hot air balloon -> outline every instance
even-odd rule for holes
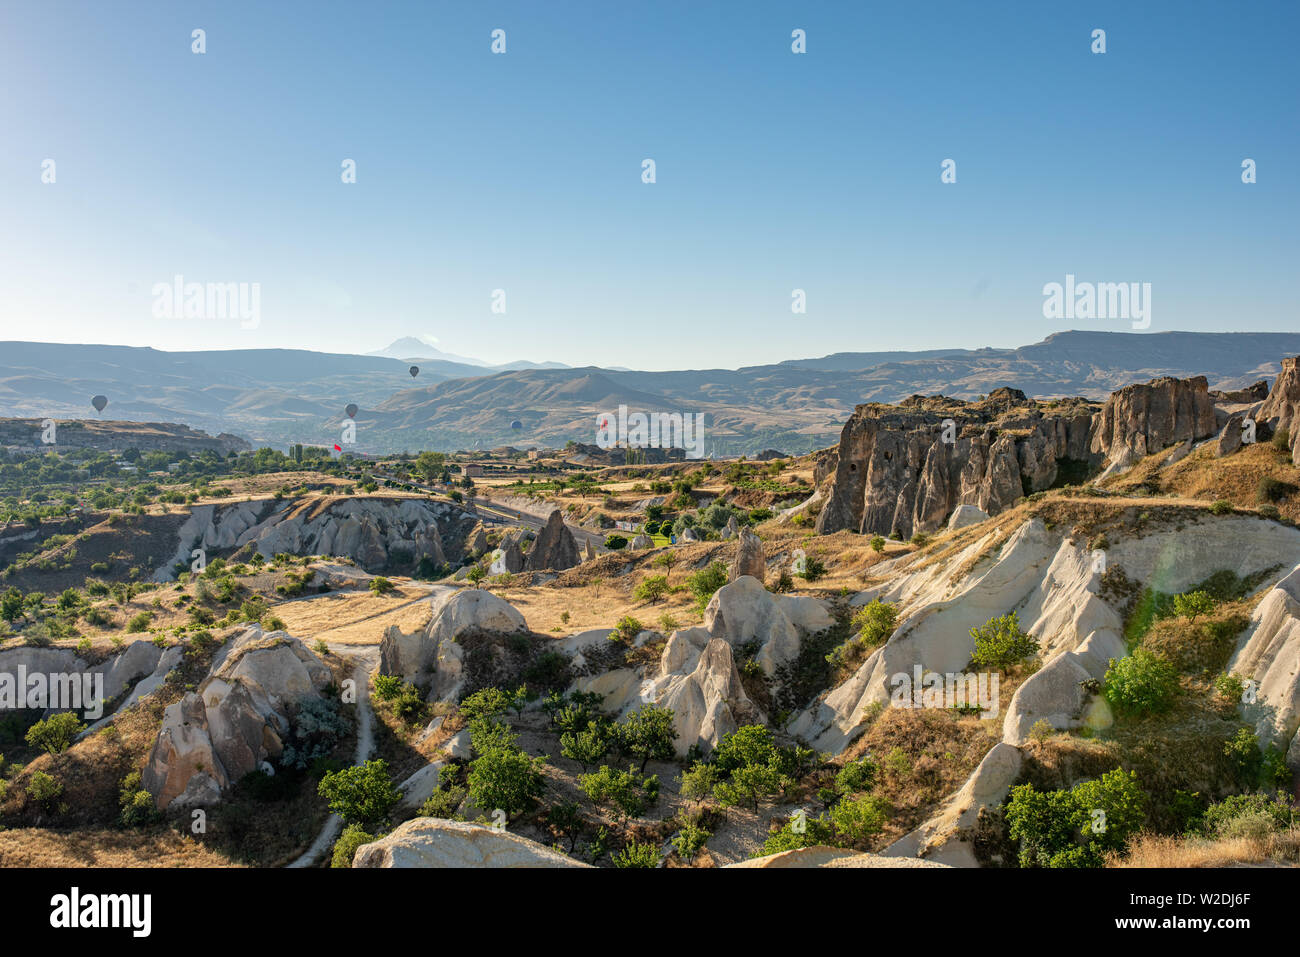
[[[102,412],[108,403],[108,399],[102,395],[97,395],[92,398],[91,403],[97,412]]]
[[[419,366],[413,365],[409,368],[409,372],[412,377],[418,376],[419,372]]]
[[[355,418],[358,408],[358,407],[355,403],[351,403],[346,406],[345,411],[346,415],[350,418]]]
[[[513,430],[521,430],[523,426],[521,420],[513,420],[510,424],[510,428]]]

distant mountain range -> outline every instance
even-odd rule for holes
[[[432,356],[346,355],[293,350],[246,350],[169,353],[143,347],[0,342],[0,416],[105,419],[181,423],[213,433],[228,432],[282,448],[295,441],[329,446],[339,440],[346,405],[358,405],[356,450],[369,452],[563,444],[566,440],[593,441],[597,414],[627,405],[630,411],[705,412],[708,450],[720,454],[753,453],[769,447],[800,452],[832,443],[855,405],[867,401],[895,402],[914,394],[942,394],[971,400],[1006,385],[1042,398],[1074,395],[1101,398],[1124,385],[1162,375],[1206,375],[1212,388],[1237,388],[1276,374],[1282,357],[1300,354],[1300,333],[1130,333],[1070,331],[1019,348],[845,353],[743,368],[654,372],[530,363],[499,371],[441,353]],[[438,352],[418,339],[406,339],[381,352],[407,352],[411,343]],[[98,416],[89,404],[93,395],[106,395],[109,406]]]
[[[541,362],[517,361],[503,364],[493,365],[480,360],[444,352],[416,337],[402,337],[383,349],[366,355],[401,359],[409,362],[428,361],[432,360],[459,364],[498,371],[538,368],[570,368],[564,364],[556,362]]]

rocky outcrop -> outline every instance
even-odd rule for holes
[[[723,639],[733,648],[752,642],[758,643],[755,659],[767,675],[773,675],[776,668],[797,656],[803,634],[823,631],[835,622],[818,599],[805,596],[789,596],[770,593],[757,579],[746,575],[720,588],[713,596],[705,610],[704,627],[710,637]]]
[[[527,631],[527,625],[522,615],[506,601],[488,591],[439,586],[430,598],[431,618],[425,627],[411,634],[404,633],[396,626],[390,626],[385,632],[380,644],[379,674],[399,676],[427,690],[429,701],[455,701],[463,684],[463,646],[456,640],[462,635],[480,633],[507,634]]]
[[[888,847],[883,853],[891,857],[918,858],[951,866],[974,867],[980,866],[974,852],[972,831],[983,808],[1000,806],[1021,771],[1022,760],[1020,750],[1008,744],[1000,743],[992,748],[958,792],[943,802],[937,811],[921,825]]]
[[[826,534],[842,529],[901,538],[942,528],[952,511],[965,503],[992,515],[1008,507],[1027,492],[1051,487],[1065,460],[1086,464],[1090,459],[1089,444],[1094,405],[1074,399],[1047,408],[1031,401],[1014,389],[999,389],[980,402],[915,397],[897,406],[859,405],[842,431],[830,492],[817,520],[817,533]]]
[[[686,756],[695,745],[708,752],[726,735],[746,724],[765,722],[762,712],[746,695],[734,662],[731,645],[723,639],[712,637],[706,629],[697,627],[674,632],[666,643],[657,669],[645,676],[631,668],[620,668],[576,681],[572,690],[601,694],[605,710],[624,715],[651,703],[671,709],[676,732],[675,747],[679,756]]]
[[[563,867],[584,868],[591,866],[559,853],[543,845],[505,830],[443,819],[419,817],[406,822],[381,839],[357,848],[353,861],[354,868],[550,868]]]
[[[190,566],[192,549],[202,548],[209,553],[251,546],[268,559],[281,552],[297,555],[323,555],[350,559],[368,571],[385,571],[397,556],[412,565],[426,559],[436,566],[446,562],[440,525],[455,526],[468,521],[467,513],[452,504],[409,498],[396,499],[328,497],[286,503],[269,500],[194,507],[178,535],[177,551],[170,561],[155,573],[155,580],[172,580],[175,565]]]
[[[1239,412],[1229,417],[1218,437],[1216,444],[1216,456],[1223,457],[1233,454],[1241,448],[1243,443],[1242,428],[1244,417]]]
[[[1204,439],[1216,434],[1215,406],[1204,376],[1185,379],[1163,377],[1144,383],[1129,385],[1111,395],[1094,424],[1090,450],[1104,459],[1106,473],[1121,471],[1131,466],[1140,458],[1182,441]]]
[[[166,709],[161,729],[142,774],[142,785],[153,795],[159,809],[176,808],[218,802],[225,790],[245,775],[280,757],[292,720],[306,700],[315,699],[332,680],[331,671],[300,641],[282,632],[265,633],[255,625],[245,630],[217,654],[209,674],[197,689]]]
[[[950,530],[954,530],[974,525],[986,520],[990,517],[986,512],[974,505],[964,504],[958,506],[952,513],[947,526]]]
[[[1273,434],[1284,431],[1288,434],[1288,446],[1291,451],[1293,464],[1300,464],[1300,356],[1282,359],[1280,375],[1275,379],[1271,390],[1259,410],[1257,421],[1267,424]]]
[[[1296,775],[1300,775],[1300,566],[1296,566],[1268,592],[1254,610],[1248,629],[1240,638],[1227,670],[1256,683],[1254,698],[1242,704],[1243,715],[1254,724],[1262,745],[1273,744],[1285,753],[1288,765]]]
[[[552,570],[558,571],[574,567],[581,563],[581,558],[576,541],[564,522],[562,513],[557,509],[550,513],[546,523],[531,546],[525,562],[525,570],[531,571]]]
[[[766,578],[766,562],[761,539],[746,526],[740,529],[736,555],[729,571],[729,581],[734,582],[744,576],[749,576],[762,583]]]

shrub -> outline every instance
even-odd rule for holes
[[[331,810],[349,823],[368,826],[381,824],[402,796],[389,777],[387,762],[381,759],[372,759],[362,765],[324,774],[318,786],[318,792],[327,802]]]
[[[863,795],[855,798],[845,798],[836,804],[830,811],[831,823],[838,837],[844,842],[850,845],[862,845],[872,836],[880,832],[888,821],[892,809],[885,799],[871,795]]]
[[[1257,495],[1258,501],[1262,503],[1276,503],[1284,500],[1296,490],[1296,486],[1273,477],[1263,476],[1258,480]]]
[[[1230,673],[1221,673],[1215,680],[1215,689],[1217,694],[1223,698],[1236,704],[1241,702],[1244,691],[1244,681],[1240,676]]]
[[[128,621],[126,631],[129,633],[138,633],[146,631],[152,620],[153,616],[151,612],[147,611],[142,611],[135,615]]]
[[[1006,615],[991,619],[982,627],[969,629],[975,644],[975,650],[972,661],[975,666],[997,668],[1011,666],[1036,654],[1039,648],[1037,639],[1021,630],[1017,613],[1013,611]]]
[[[825,565],[820,559],[809,556],[805,559],[803,572],[796,573],[809,582],[814,582],[825,576],[827,570]]]
[[[356,850],[361,846],[373,841],[377,838],[356,824],[345,827],[334,846],[331,859],[331,868],[351,868]]]
[[[392,581],[382,576],[378,576],[371,580],[369,587],[371,592],[377,596],[381,596],[394,590],[395,587]]]
[[[876,647],[886,642],[895,629],[898,615],[898,607],[896,603],[885,602],[875,599],[858,610],[853,616],[852,626],[861,641],[869,647]]]
[[[1193,622],[1198,615],[1207,614],[1213,610],[1215,603],[1214,599],[1203,589],[1173,596],[1175,613],[1181,617],[1185,617]]]
[[[687,822],[680,830],[673,840],[673,846],[679,857],[687,863],[691,863],[703,848],[711,834],[708,830],[692,822]]]
[[[63,784],[46,772],[40,771],[34,771],[30,778],[26,789],[29,798],[47,808],[64,792]]]
[[[611,550],[620,550],[624,548],[628,545],[628,539],[622,535],[612,534],[605,538],[605,547]]]
[[[1271,440],[1272,447],[1278,451],[1283,452],[1290,452],[1290,439],[1289,430],[1285,429],[1278,429],[1274,434]]]
[[[1279,830],[1292,826],[1294,822],[1294,812],[1283,796],[1270,797],[1262,793],[1232,795],[1219,802],[1210,805],[1205,812],[1203,822],[1205,832],[1215,837],[1244,836],[1231,834],[1233,830],[1250,829],[1248,824],[1245,829],[1233,823],[1243,818],[1254,818],[1257,826],[1260,817],[1266,818],[1270,825],[1269,830]]]
[[[1220,516],[1229,514],[1233,511],[1233,507],[1231,501],[1221,499],[1213,502],[1209,507],[1209,511],[1216,516]]]
[[[623,819],[641,816],[658,797],[658,777],[653,775],[641,779],[630,766],[626,772],[616,771],[608,766],[602,766],[597,772],[578,777],[578,784],[586,795],[594,804],[612,806]]]
[[[836,787],[841,793],[849,794],[869,790],[874,783],[879,769],[875,763],[865,758],[847,764],[836,774]]]
[[[459,711],[470,722],[480,718],[491,718],[505,713],[510,705],[510,698],[501,688],[487,687],[466,697],[459,705]]]
[[[882,553],[886,545],[886,540],[883,536],[875,535],[870,539],[870,546],[877,554]]]
[[[668,581],[666,575],[647,575],[634,589],[633,596],[634,600],[656,603],[661,600],[668,593]]]
[[[1082,782],[1070,790],[1039,791],[1031,783],[1012,788],[1005,812],[1009,837],[1020,844],[1019,859],[1023,867],[1101,867],[1108,851],[1122,851],[1144,820],[1144,796],[1138,786],[1135,773],[1114,769],[1097,780]]]
[[[609,636],[609,640],[621,642],[627,644],[632,642],[643,629],[643,623],[631,616],[623,616],[617,623]]]
[[[698,606],[702,608],[708,604],[714,594],[727,583],[728,575],[726,566],[720,561],[715,561],[706,567],[691,574],[687,580],[687,587],[695,598]]]
[[[1111,659],[1105,678],[1104,694],[1108,702],[1120,713],[1135,716],[1163,711],[1171,705],[1178,688],[1176,671],[1170,663],[1145,649],[1139,648],[1123,659]]]
[[[612,855],[612,860],[616,868],[657,868],[659,861],[659,855],[657,847],[652,843],[642,843],[633,841],[629,843],[619,852]]]
[[[26,731],[26,741],[30,746],[40,748],[50,754],[62,753],[70,747],[77,734],[84,730],[85,726],[75,712],[61,712],[43,720],[38,721]]]
[[[823,818],[800,817],[789,821],[777,830],[769,833],[761,851],[754,856],[764,856],[790,850],[821,845],[830,845],[834,843],[834,836],[831,824]]]

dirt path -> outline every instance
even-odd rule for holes
[[[374,749],[373,715],[371,709],[368,689],[369,673],[378,665],[378,648],[368,648],[359,652],[354,646],[339,645],[332,646],[330,650],[346,657],[350,657],[357,663],[352,675],[358,692],[358,727],[354,766],[360,765],[368,760]],[[342,829],[342,818],[332,813],[322,830],[310,847],[287,867],[294,868],[312,867],[332,847]]]

